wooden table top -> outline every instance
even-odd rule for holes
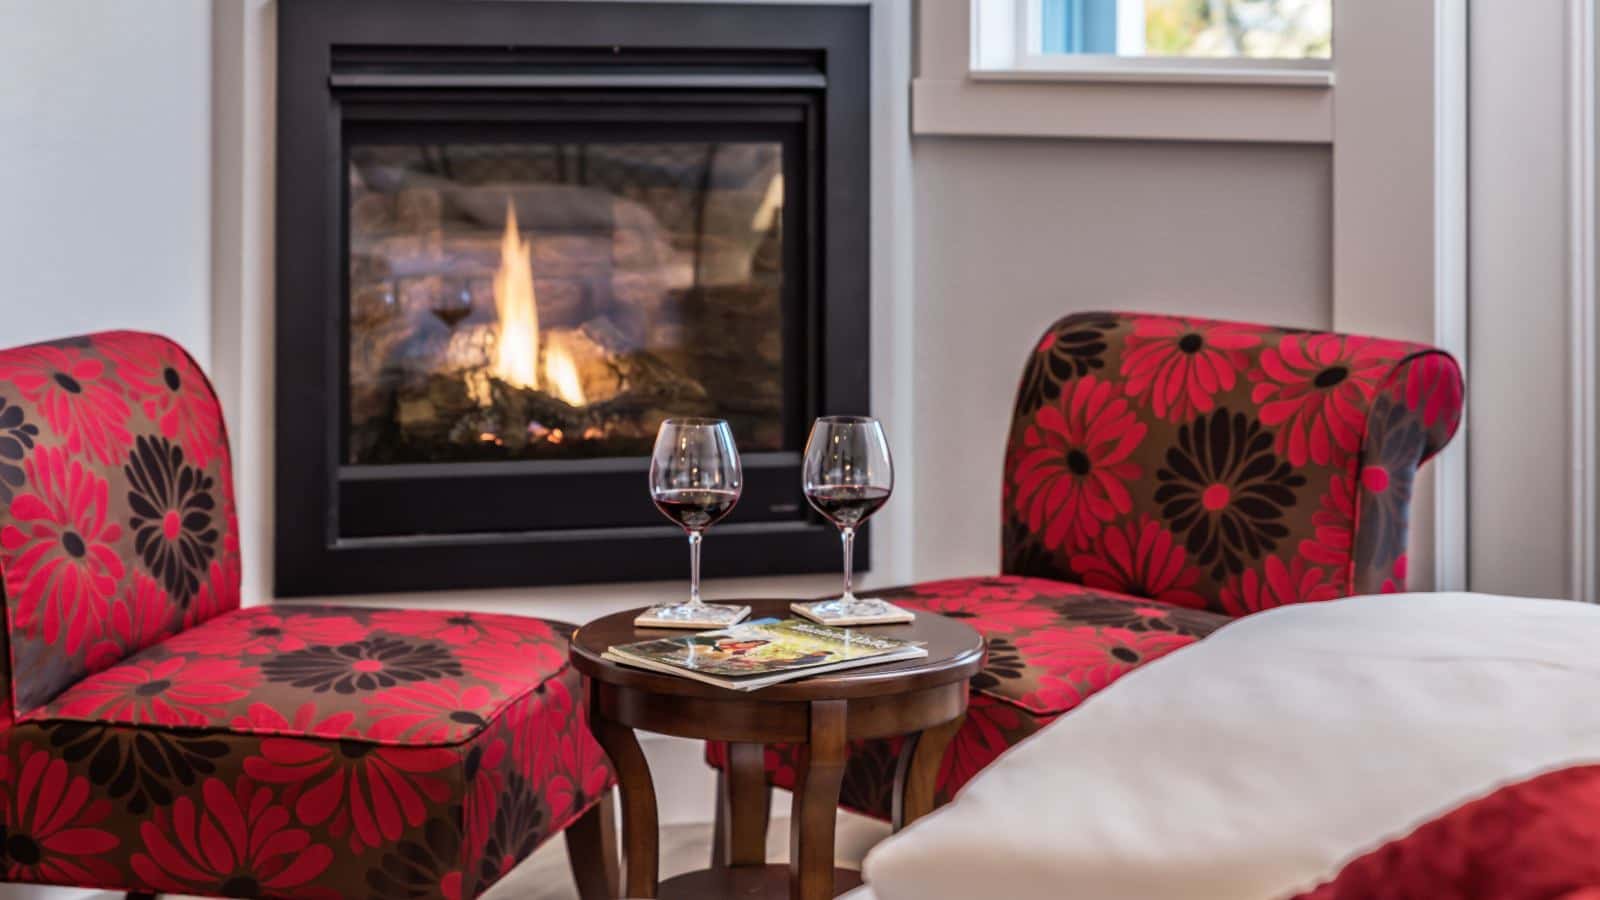
[[[875,636],[926,643],[927,657],[808,677],[749,692],[735,691],[691,680],[620,665],[601,657],[610,646],[694,633],[683,629],[637,628],[632,622],[643,608],[608,615],[582,626],[572,637],[570,654],[573,664],[581,672],[604,683],[647,692],[714,699],[788,702],[875,697],[918,690],[969,679],[980,670],[984,652],[983,639],[974,629],[959,620],[919,611],[913,624],[855,626]],[[718,599],[715,603],[748,604],[752,609],[750,619],[790,617],[789,599]]]

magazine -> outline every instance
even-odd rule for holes
[[[790,608],[794,613],[819,623],[838,626],[910,623],[915,619],[914,612],[877,598],[835,598],[830,600],[791,603]]]
[[[836,628],[799,619],[765,619],[708,632],[614,646],[608,649],[603,657],[622,664],[688,678],[734,690],[747,691],[798,678],[860,666],[926,657],[927,649],[913,642],[885,638],[854,630]]]

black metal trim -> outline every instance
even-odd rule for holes
[[[699,89],[765,90],[778,89],[819,89],[827,87],[824,75],[770,75],[756,74],[734,75],[653,73],[649,74],[437,74],[415,75],[383,73],[334,73],[328,79],[332,88],[466,88]]]
[[[398,121],[426,109],[432,121],[469,123],[607,123],[639,121],[644,109],[691,110],[708,123],[797,122],[806,161],[795,170],[797,203],[786,203],[784,228],[805,229],[790,265],[802,303],[786,303],[787,358],[806,367],[786,382],[805,420],[786,426],[786,446],[798,444],[810,415],[865,411],[868,403],[868,11],[862,7],[628,3],[507,3],[490,0],[282,0],[279,16],[275,592],[294,595],[674,578],[685,574],[683,538],[650,511],[639,460],[519,464],[436,464],[421,472],[342,465],[344,353],[343,134],[348,123]],[[807,509],[799,494],[798,455],[791,452],[749,458],[746,498],[705,544],[709,574],[760,575],[835,570],[839,559],[836,533]],[[602,521],[527,515],[541,497],[539,486],[575,476],[614,500]],[[493,516],[470,517],[452,487],[492,505]],[[867,545],[858,539],[857,565],[868,565]]]

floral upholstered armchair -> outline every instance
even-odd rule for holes
[[[566,663],[570,625],[503,615],[299,606],[239,608],[240,554],[228,444],[218,403],[204,374],[180,347],[152,334],[111,332],[0,351],[0,613],[0,879],[144,893],[297,898],[472,898],[550,836],[566,828],[575,871],[586,897],[615,896],[615,864],[606,855],[611,774],[584,724],[579,679]]]
[[[903,606],[966,619],[988,639],[986,668],[973,680],[969,712],[944,756],[936,798],[942,802],[1001,752],[1070,710],[1129,671],[1194,642],[1237,617],[1282,605],[1405,589],[1408,506],[1417,469],[1449,442],[1461,418],[1464,381],[1453,357],[1430,347],[1386,339],[1155,315],[1088,313],[1067,316],[1050,327],[1028,353],[1004,457],[1000,575],[946,580],[872,592]],[[854,746],[841,793],[842,804],[880,818],[890,818],[900,743],[870,741]],[[768,780],[792,788],[796,770],[789,747],[768,747]],[[707,757],[720,768],[727,761],[723,745],[711,745]]]

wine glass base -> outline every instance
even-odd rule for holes
[[[736,624],[746,618],[752,609],[746,605],[714,604],[691,605],[686,603],[657,605],[644,610],[634,619],[634,624],[639,627],[697,629],[712,629],[726,627]]]
[[[840,625],[861,624],[889,624],[911,622],[915,617],[913,612],[878,598],[846,596],[805,603],[791,603],[791,609],[807,618],[826,624]]]

